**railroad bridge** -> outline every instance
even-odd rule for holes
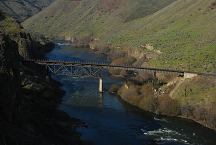
[[[156,73],[170,73],[175,74],[179,76],[187,78],[191,78],[198,75],[211,76],[215,76],[216,78],[216,74],[202,73],[193,72],[180,70],[168,69],[157,68],[145,67],[128,66],[124,65],[116,65],[104,63],[96,62],[75,61],[52,60],[48,60],[28,59],[24,59],[24,62],[31,63],[33,63],[44,66],[46,67],[48,71],[56,75],[62,75],[80,78],[85,78],[90,77],[99,78],[99,92],[101,93],[103,92],[103,88],[102,71],[105,69],[118,69],[131,71],[142,72],[146,72],[153,73],[156,77]]]

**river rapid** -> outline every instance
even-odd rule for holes
[[[86,128],[78,128],[77,131],[81,133],[83,140],[87,140],[96,145],[216,145],[216,132],[201,126],[193,121],[177,118],[171,118],[159,116],[141,110],[131,106],[121,100],[116,96],[112,95],[107,91],[112,84],[120,84],[124,81],[110,77],[107,71],[103,71],[103,75],[105,92],[102,97],[98,92],[98,79],[92,78],[85,79],[68,77],[66,76],[53,76],[53,78],[62,84],[62,89],[66,92],[58,109],[65,111],[71,117],[80,119],[86,123],[88,127]],[[91,50],[87,48],[75,48],[71,46],[57,43],[54,50],[46,56],[50,59],[73,60],[83,60],[99,62],[110,62],[104,54],[96,54]]]

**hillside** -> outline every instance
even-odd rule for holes
[[[22,21],[36,13],[40,11],[45,7],[47,7],[50,3],[54,1],[55,0],[1,0],[0,3],[0,10],[1,10],[6,13],[20,21]]]
[[[10,17],[5,15],[0,11],[0,31],[3,31],[5,33],[20,33],[22,31],[20,25],[17,23],[16,22],[13,18]]]
[[[84,0],[78,1],[60,0],[56,0],[47,8],[23,23],[23,25],[28,31],[38,32],[51,37],[57,37],[71,39],[95,38],[93,42],[91,42],[92,47],[102,47],[108,46],[117,50],[125,50],[131,53],[138,58],[144,56],[138,54],[146,54],[148,59],[147,65],[158,67],[189,70],[204,72],[216,72],[216,34],[212,31],[216,29],[216,7],[215,0],[159,0]]]

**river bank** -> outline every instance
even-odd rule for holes
[[[178,117],[185,118],[192,120],[206,127],[216,130],[216,113],[215,109],[216,103],[215,95],[216,91],[216,80],[214,77],[198,76],[193,77],[189,78],[184,78],[180,77],[176,74],[171,74],[155,73],[156,76],[152,73],[128,72],[119,70],[110,70],[110,73],[115,76],[120,77],[127,78],[127,81],[115,91],[119,97],[130,104],[140,108],[141,109],[162,115]],[[141,66],[148,66],[148,59],[144,54],[136,52],[132,53],[126,51],[120,52],[122,53],[117,52],[118,56],[115,56],[115,51],[111,50],[113,51],[106,53],[112,60],[112,64],[124,65]],[[145,56],[144,58],[140,56]],[[103,51],[103,53],[107,51]]]
[[[117,70],[108,70],[113,77],[125,78],[127,81],[121,86],[112,85],[110,92],[116,93],[119,97],[128,103],[137,107],[143,110],[152,112],[157,114],[176,117],[185,118],[192,120],[206,127],[216,130],[216,114],[215,107],[216,101],[215,97],[216,89],[216,79],[213,77],[197,76],[189,78],[184,78],[180,77],[176,74],[169,74],[157,73],[155,74],[142,72],[144,73],[137,72]],[[90,48],[97,53],[101,53],[107,55],[111,60],[111,64],[124,65],[128,65],[135,66],[144,67],[148,66],[148,61],[155,55],[160,52],[148,53],[140,50],[124,49],[120,51],[119,49],[110,48],[108,45],[104,45],[99,42],[92,39],[93,40],[83,41],[83,43],[89,43]],[[142,48],[154,51],[151,45],[147,45]],[[81,40],[79,40],[78,47],[80,42]],[[76,40],[75,43],[76,46]]]
[[[127,145],[132,144],[140,145],[144,144],[149,145],[155,144],[178,145],[194,144],[207,145],[214,145],[215,132],[203,127],[192,121],[173,117],[167,117],[153,114],[134,107],[115,95],[108,92],[109,88],[114,84],[118,86],[124,86],[124,80],[113,77],[105,70],[103,73],[104,91],[103,96],[99,95],[98,90],[98,79],[92,78],[76,78],[64,76],[56,76],[53,78],[62,84],[62,88],[65,92],[63,99],[59,108],[73,118],[79,118],[87,124],[88,128],[78,128],[77,130],[81,135],[81,139],[92,142],[97,145],[116,145],[123,144]],[[96,62],[101,62],[110,63],[110,61],[105,54],[98,53],[88,48],[77,48],[73,46],[60,44],[51,52],[46,56],[50,59],[72,60]]]

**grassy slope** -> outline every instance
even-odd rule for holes
[[[12,18],[8,16],[5,16],[0,10],[0,31],[9,34],[7,33],[11,34],[14,33],[18,33],[22,31],[20,25]]]
[[[150,60],[149,65],[157,67],[164,67],[198,71],[216,72],[216,34],[212,31],[216,29],[216,9],[210,9],[209,6],[216,0],[159,0],[107,0],[85,0],[79,1],[57,0],[48,8],[24,22],[24,26],[26,29],[52,36],[77,36],[81,37],[88,36],[93,36],[106,44],[111,44],[112,47],[121,48],[129,48],[142,50],[146,52],[150,51],[140,46],[147,44],[153,45],[155,50],[160,50],[161,54],[157,57]]]
[[[189,104],[193,104],[194,106],[198,105],[205,106],[209,105],[212,103],[216,103],[216,79],[212,77],[196,77],[198,78],[194,78],[191,80],[185,80],[175,92],[174,91],[173,98],[178,100],[179,101],[181,105]]]

